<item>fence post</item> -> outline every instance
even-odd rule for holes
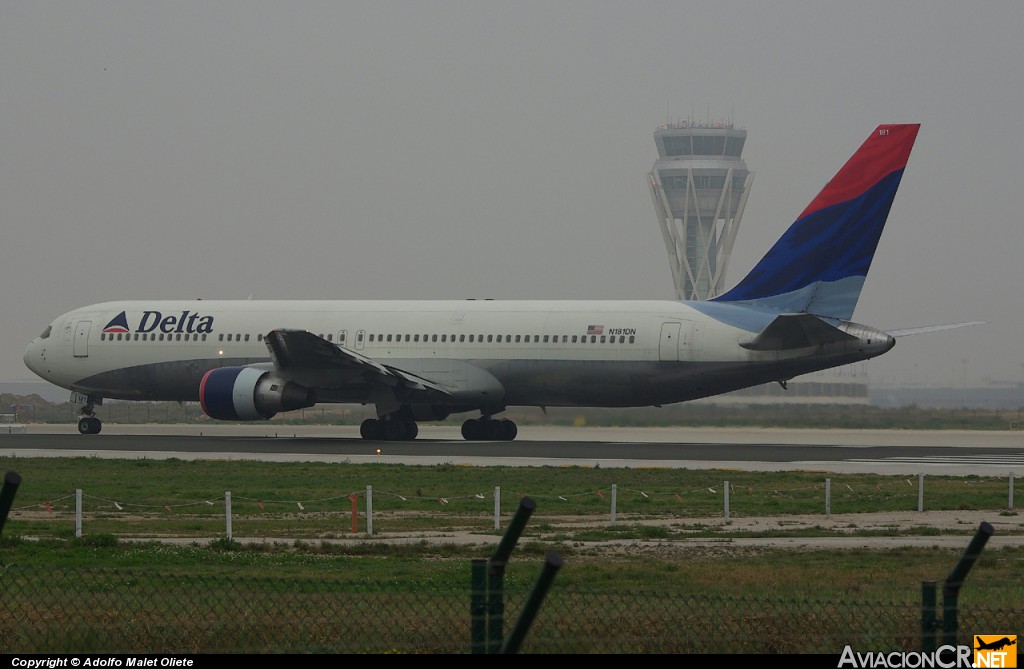
[[[358,497],[354,492],[348,496],[348,498],[351,504],[351,530],[353,534],[358,533]]]
[[[724,519],[727,524],[730,520],[730,499],[729,482],[727,479],[724,483]]]
[[[935,651],[937,646],[937,612],[936,581],[924,581],[922,585],[922,616],[921,621],[922,643],[922,652],[931,653]]]
[[[76,538],[82,538],[82,489],[76,489],[76,512],[75,535]]]
[[[611,489],[611,505],[610,520],[610,524],[615,524],[616,520],[617,510],[616,508],[617,504],[617,484],[612,484]]]
[[[532,590],[520,616],[501,648],[503,654],[516,654],[528,630],[534,620],[555,576],[562,566],[563,562],[561,555],[554,552],[549,552],[546,557],[545,563],[540,577]]]
[[[1011,472],[1009,475],[1009,488],[1008,509],[1012,511],[1014,508],[1014,474]]]
[[[919,513],[924,511],[924,473],[920,473],[919,476],[918,508]]]
[[[504,577],[507,560],[520,536],[530,516],[537,506],[534,500],[528,497],[522,497],[517,511],[497,548],[488,562],[487,627],[487,652],[492,654],[500,651],[503,640],[504,614]]]
[[[16,472],[10,471],[5,474],[3,485],[0,488],[0,534],[1,534],[18,488],[21,483],[21,476]]]
[[[994,532],[994,528],[987,522],[983,521],[958,563],[947,577],[943,587],[943,618],[944,644],[956,646],[956,639],[958,628],[958,600],[959,592],[968,573],[980,555],[985,545]]]
[[[825,488],[825,512],[826,518],[830,518],[831,506],[831,502],[830,487],[831,479],[826,477]]]
[[[488,580],[487,559],[473,558],[471,565],[471,603],[470,607],[471,619],[471,653],[476,654],[484,654],[487,649],[487,594]]]
[[[228,541],[232,540],[232,519],[231,496],[231,491],[225,491],[225,507],[226,529],[226,537]]]
[[[500,528],[500,486],[495,486],[494,493],[494,529],[496,530]]]
[[[372,503],[372,486],[367,484],[366,489],[366,530],[368,535],[373,535]]]

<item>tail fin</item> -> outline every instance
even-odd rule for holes
[[[889,124],[878,126],[875,130],[747,276],[735,287],[711,301],[746,303],[778,312],[803,312],[844,320],[851,318],[920,126],[916,124]]]

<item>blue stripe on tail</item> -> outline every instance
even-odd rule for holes
[[[904,171],[900,169],[886,176],[859,197],[813,212],[796,221],[745,278],[736,287],[711,301],[732,303],[741,302],[776,312],[804,312],[845,320],[851,319]]]

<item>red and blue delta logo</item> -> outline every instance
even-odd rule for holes
[[[103,333],[126,333],[130,332],[127,320],[126,313],[123,311],[111,320],[102,330]]]
[[[187,310],[167,315],[155,310],[145,310],[134,332],[139,333],[148,333],[156,331],[163,333],[209,333],[213,331],[214,316],[201,314]],[[132,333],[125,310],[116,316],[102,329],[102,333]]]

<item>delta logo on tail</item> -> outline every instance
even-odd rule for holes
[[[125,311],[123,311],[111,320],[102,330],[103,333],[126,333],[130,332]]]
[[[157,331],[164,333],[211,333],[213,329],[214,316],[210,315],[203,315],[185,310],[178,314],[164,316],[160,311],[144,311],[135,333],[146,333]],[[123,311],[116,316],[103,328],[102,333],[127,333],[131,332],[126,313]]]

